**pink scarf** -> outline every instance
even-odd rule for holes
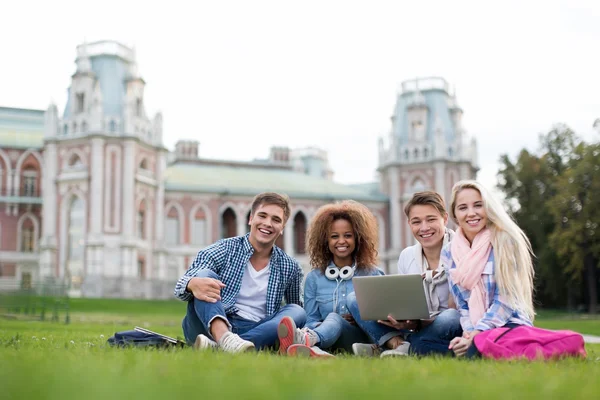
[[[471,322],[474,326],[482,318],[487,308],[485,301],[485,291],[482,278],[482,274],[490,254],[491,248],[491,233],[489,229],[485,228],[478,233],[474,239],[471,246],[464,234],[463,230],[459,227],[451,243],[451,255],[458,268],[450,270],[451,276],[455,283],[466,289],[471,291],[468,304]]]

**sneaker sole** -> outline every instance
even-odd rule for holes
[[[386,353],[388,354],[382,353],[380,356],[380,358],[389,358],[400,357],[400,358],[409,356],[408,354],[402,353],[396,352],[398,353]]]
[[[286,316],[280,321],[278,325],[277,332],[280,344],[279,349],[279,353],[282,355],[288,354],[287,353],[288,348],[294,344],[294,336],[296,329],[295,323],[291,317]]]
[[[331,358],[335,356],[328,354],[321,354],[316,352],[311,348],[305,345],[301,344],[292,344],[287,350],[287,355],[289,356],[303,358]]]

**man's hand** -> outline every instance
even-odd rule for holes
[[[194,277],[188,282],[187,289],[190,292],[199,300],[206,301],[206,302],[215,303],[221,299],[220,290],[226,286],[222,282],[216,279],[210,278],[204,278]]]
[[[351,314],[347,313],[349,314],[343,314],[340,316],[352,325],[356,326],[357,325],[356,322]]]
[[[419,320],[408,320],[398,321],[394,319],[391,315],[388,315],[388,320],[378,320],[379,323],[399,330],[416,330],[419,324]]]

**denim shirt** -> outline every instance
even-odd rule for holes
[[[347,301],[348,295],[354,292],[352,280],[339,280],[339,286],[338,281],[328,279],[320,269],[313,269],[306,277],[304,289],[304,305],[307,315],[306,327],[313,329],[321,323],[330,313],[335,312],[341,315],[349,313]],[[354,276],[371,276],[384,275],[383,271],[377,268],[369,270],[357,270]],[[334,302],[337,307],[334,311]],[[334,293],[336,298],[334,301]]]

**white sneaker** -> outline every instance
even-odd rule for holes
[[[404,342],[398,346],[394,349],[389,350],[382,352],[380,356],[381,358],[399,356],[407,356],[409,355],[410,343],[408,342]]]
[[[293,357],[316,358],[331,358],[335,356],[323,350],[316,346],[311,347],[301,344],[292,344],[287,350],[287,355]]]
[[[354,343],[352,346],[353,353],[357,356],[368,357],[372,357],[379,356],[381,353],[379,346],[375,344],[361,343]]]
[[[255,349],[254,343],[243,339],[239,336],[231,332],[226,332],[221,338],[218,343],[219,348],[226,352],[233,353],[237,353],[251,351]]]
[[[279,341],[279,351],[281,355],[286,355],[288,348],[292,345],[296,344],[309,345],[309,340],[308,333],[302,330],[297,328],[295,323],[293,319],[288,316],[284,316],[281,320],[278,325],[277,330]]]
[[[200,333],[197,337],[193,346],[194,349],[199,350],[205,350],[209,349],[213,350],[218,348],[218,347],[217,343],[206,336]]]

